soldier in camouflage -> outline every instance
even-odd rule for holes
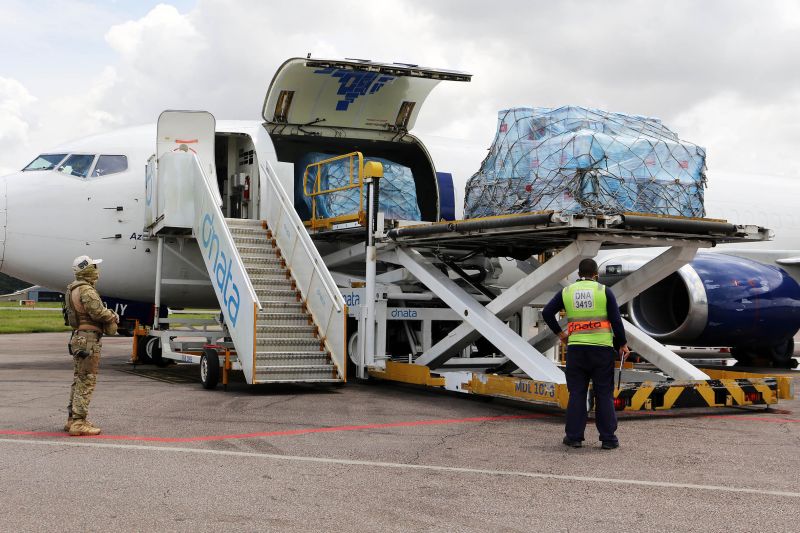
[[[119,318],[115,313],[105,307],[95,287],[99,277],[98,265],[103,261],[83,255],[76,258],[72,264],[76,280],[68,286],[65,301],[68,319],[73,331],[69,345],[74,361],[74,378],[71,388],[67,422],[64,428],[71,436],[96,435],[102,431],[87,421],[88,410],[92,394],[95,388],[101,352],[101,339],[104,334],[115,334]]]

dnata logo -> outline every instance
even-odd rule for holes
[[[232,259],[227,256],[225,252],[220,250],[220,239],[214,224],[214,219],[210,214],[206,214],[202,222],[201,231],[202,244],[209,260],[213,258],[213,268],[215,281],[222,297],[223,306],[227,312],[230,328],[236,326],[240,305],[240,292],[236,283],[232,283]]]

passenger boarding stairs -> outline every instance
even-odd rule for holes
[[[296,282],[288,268],[271,230],[266,227],[266,222],[237,219],[225,219],[262,309],[256,315],[256,332],[255,383],[296,382],[340,382],[337,369],[325,347],[313,318],[306,308]]]
[[[260,183],[259,212],[263,220],[226,219],[221,211],[222,202],[213,168],[214,117],[204,112],[165,111],[159,118],[157,154],[148,161],[146,180],[146,230],[159,239],[156,298],[159,303],[164,241],[169,238],[195,238],[205,267],[219,304],[229,342],[222,349],[234,348],[232,368],[242,370],[248,383],[304,382],[342,382],[346,380],[346,326],[347,308],[341,294],[272,168],[264,161],[259,165]],[[194,260],[182,256],[184,263]],[[190,354],[181,360],[193,360]]]

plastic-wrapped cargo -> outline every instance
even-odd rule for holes
[[[379,206],[386,219],[407,220],[421,220],[421,214],[417,201],[415,181],[410,168],[386,159],[364,156],[364,162],[380,162],[383,166],[384,177],[380,181],[380,191]],[[357,213],[359,209],[359,192],[357,188],[316,196],[317,217],[327,218]],[[308,165],[333,157],[335,155],[316,152],[311,152],[306,154],[295,163],[295,206],[302,218],[307,219],[311,218],[311,198],[303,194],[303,180],[305,169]],[[350,159],[344,159],[322,166],[321,190],[344,187],[350,183]],[[316,178],[316,170],[312,169],[307,187],[308,192],[314,190]]]
[[[658,119],[581,107],[568,106],[559,108],[514,108],[500,111],[497,135],[479,171],[467,182],[465,200],[465,218],[550,210],[572,213],[611,214],[631,212],[693,217],[704,217],[705,149],[681,140]]]

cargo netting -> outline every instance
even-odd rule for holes
[[[386,159],[364,156],[364,162],[380,162],[383,166],[383,177],[380,181],[379,207],[386,219],[407,220],[422,220],[417,201],[415,181],[410,168]],[[360,198],[358,188],[319,195],[316,200],[317,218],[328,218],[358,213]],[[333,157],[331,154],[312,152],[304,155],[295,165],[295,205],[302,218],[309,219],[311,211],[311,198],[303,195],[303,175],[307,165]],[[342,159],[323,166],[321,181],[321,190],[334,189],[347,186],[350,182],[350,160]],[[314,190],[316,175],[315,171],[309,176],[308,191]]]
[[[558,108],[514,108],[500,111],[497,134],[479,171],[468,180],[465,193],[465,218],[551,210],[568,213],[609,214],[632,212],[674,216],[701,217],[705,215],[703,200],[706,182],[705,150],[697,145],[682,141],[658,119],[581,107],[569,106]]]

